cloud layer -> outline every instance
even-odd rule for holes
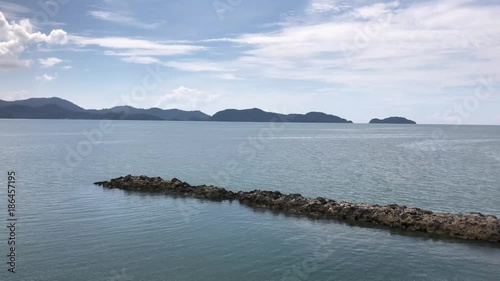
[[[406,81],[445,82],[451,85],[456,85],[465,79],[493,73],[500,74],[496,66],[500,61],[500,18],[500,5],[471,5],[471,1],[453,1],[443,0],[402,7],[398,2],[378,3],[366,6],[355,7],[320,21],[313,20],[308,24],[289,24],[272,33],[245,34],[231,40],[250,48],[236,62],[247,67],[251,66],[261,69],[269,77],[291,79],[317,80],[330,83],[367,84],[385,84]],[[315,8],[322,12],[339,11],[324,4]]]
[[[136,19],[131,16],[113,12],[109,11],[97,10],[93,10],[88,12],[89,15],[97,19],[110,22],[124,25],[129,26],[145,29],[155,29],[161,26],[164,22],[151,23],[147,23],[140,21]]]
[[[205,47],[201,46],[181,44],[172,44],[164,43],[141,39],[122,37],[92,37],[78,36],[74,35],[69,37],[72,43],[82,47],[89,46],[97,46],[105,49],[104,55],[116,56],[120,57],[125,61],[135,63],[157,63],[160,61],[154,57],[181,55],[189,54],[206,49]]]
[[[68,40],[66,32],[60,29],[52,30],[49,35],[34,31],[30,21],[26,19],[21,20],[19,23],[13,22],[9,23],[2,12],[0,12],[0,70],[7,70],[20,67],[27,67],[31,65],[31,60],[27,59],[22,59],[21,56],[27,46],[36,43],[46,43],[50,45],[59,44],[65,44]]]

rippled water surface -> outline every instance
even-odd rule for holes
[[[0,230],[0,280],[332,280],[500,280],[500,247],[486,243],[440,240],[378,228],[368,228],[336,222],[289,216],[240,206],[237,202],[212,202],[124,192],[119,190],[105,190],[92,184],[96,181],[129,174],[180,178],[192,184],[214,184],[235,190],[267,189],[313,196],[323,196],[338,200],[384,204],[395,203],[443,212],[481,212],[500,216],[500,126],[471,126],[307,124],[112,121],[112,132],[98,133],[100,121],[42,120],[0,120],[1,168],[4,175],[0,196],[0,220],[7,224],[7,171],[15,170],[17,177],[17,254],[16,275],[7,274],[6,258],[7,250],[6,229]]]

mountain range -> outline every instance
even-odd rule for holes
[[[186,111],[175,109],[164,110],[159,108],[144,109],[140,109],[129,106],[119,106],[108,109],[85,109],[69,101],[56,97],[51,98],[32,98],[24,100],[12,101],[8,101],[0,100],[0,118],[14,118],[37,119],[99,119],[122,120],[164,120],[187,121],[205,121],[210,119],[210,116],[200,111]]]
[[[117,120],[147,120],[194,121],[214,121],[237,122],[290,122],[313,123],[353,123],[352,121],[333,115],[320,112],[311,112],[304,114],[284,114],[269,112],[256,108],[239,110],[237,109],[228,109],[220,111],[211,116],[198,110],[194,111],[187,111],[176,109],[166,109],[154,108],[146,109],[136,108],[129,106],[117,106],[112,108],[98,109],[85,109],[69,101],[56,97],[50,98],[32,98],[24,100],[10,101],[0,100],[0,118],[35,119],[90,119],[98,120],[102,119]],[[400,117],[393,117],[382,120],[374,119],[369,123],[394,123],[401,124],[406,123],[398,118],[413,122],[413,121]]]

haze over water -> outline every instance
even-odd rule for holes
[[[15,171],[17,175],[18,251],[16,280],[352,280],[496,280],[500,274],[500,247],[493,244],[431,238],[375,228],[366,228],[337,222],[296,217],[248,208],[236,203],[219,203],[109,190],[94,186],[93,182],[129,174],[178,178],[193,184],[214,184],[234,190],[266,189],[314,197],[323,196],[337,200],[384,204],[394,203],[441,212],[479,212],[500,216],[500,126],[469,126],[325,124],[113,121],[114,131],[106,134],[80,159],[71,158],[68,149],[75,151],[88,139],[81,132],[99,129],[99,121],[46,120],[0,120],[1,167],[3,171]],[[1,270],[0,280],[14,280],[5,270]],[[2,203],[0,220],[6,222],[7,211]],[[7,242],[0,244],[0,253],[7,252]],[[0,198],[6,198],[6,188],[1,188]],[[0,261],[5,267],[6,258],[3,253]]]

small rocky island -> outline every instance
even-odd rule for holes
[[[371,120],[370,120],[369,124],[418,124],[414,121],[403,117],[388,117],[390,118],[381,119],[375,118]]]
[[[133,176],[129,175],[124,177],[93,183],[106,188],[151,193],[167,194],[177,196],[198,198],[215,201],[230,201],[237,200],[240,204],[256,208],[263,208],[286,213],[317,217],[337,219],[349,222],[357,222],[378,225],[410,231],[426,233],[437,236],[474,240],[480,240],[500,243],[500,220],[492,215],[484,215],[480,213],[471,213],[466,215],[446,213],[434,213],[430,211],[417,208],[411,208],[394,204],[384,206],[367,204],[358,204],[346,202],[340,202],[322,197],[314,198],[307,198],[299,194],[283,194],[278,191],[269,191],[259,190],[234,192],[220,187],[203,185],[194,186],[175,178],[171,180],[164,180],[159,177]]]

